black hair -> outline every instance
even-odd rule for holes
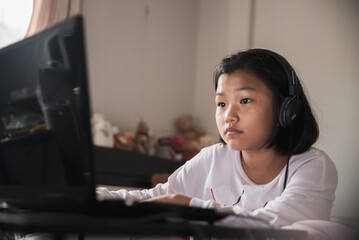
[[[227,74],[229,75],[238,70],[244,70],[254,75],[266,84],[268,88],[272,91],[274,99],[273,98],[277,114],[276,124],[278,125],[278,131],[269,144],[268,148],[274,147],[276,151],[282,154],[286,154],[289,152],[294,155],[302,153],[306,151],[317,141],[319,134],[319,130],[317,122],[314,115],[299,79],[298,78],[299,92],[299,97],[302,103],[302,109],[300,113],[293,122],[293,126],[288,128],[281,127],[278,121],[278,116],[281,102],[289,95],[289,81],[286,72],[280,62],[275,58],[261,49],[249,49],[251,50],[242,51],[235,53],[224,58],[217,66],[214,72],[214,76],[215,90],[217,90],[219,77],[223,74]],[[225,143],[222,138],[220,138],[221,142]],[[288,67],[292,67],[287,61]],[[292,143],[290,144],[290,137]]]

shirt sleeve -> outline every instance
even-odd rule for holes
[[[171,193],[168,191],[168,183],[164,183],[166,184],[159,184],[153,188],[151,189],[138,190],[134,190],[130,191],[125,189],[121,189],[116,191],[111,191],[106,188],[102,187],[100,187],[96,188],[97,197],[99,200],[110,199],[118,199],[127,200],[140,201],[148,199],[153,197]]]

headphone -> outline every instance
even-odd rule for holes
[[[286,166],[284,183],[283,187],[283,191],[285,190],[287,183],[289,162],[291,154],[291,149],[293,130],[292,126],[295,119],[300,113],[302,109],[302,101],[300,100],[300,96],[301,90],[296,73],[285,58],[278,54],[269,50],[263,49],[256,49],[256,51],[269,55],[273,58],[280,64],[286,75],[289,87],[289,92],[288,96],[284,98],[281,103],[279,112],[278,117],[279,122],[281,127],[286,128],[290,128],[290,133],[288,153],[287,163]]]
[[[276,53],[269,50],[263,49],[256,49],[256,51],[266,54],[270,56],[276,60],[280,64],[286,75],[289,87],[289,92],[288,96],[283,99],[280,105],[278,117],[279,122],[281,127],[286,128],[292,127],[295,119],[300,113],[302,108],[302,102],[300,99],[300,95],[301,89],[298,83],[298,79],[296,74],[294,70],[287,61],[280,55]]]

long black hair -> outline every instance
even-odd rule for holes
[[[302,153],[306,151],[317,141],[319,134],[319,130],[318,125],[312,110],[299,80],[298,81],[300,94],[299,94],[302,105],[302,109],[300,113],[295,119],[291,128],[285,128],[281,127],[278,121],[278,116],[281,103],[285,97],[289,96],[289,81],[286,73],[281,64],[272,56],[261,49],[249,49],[251,50],[242,51],[235,53],[224,58],[217,66],[214,72],[214,76],[215,90],[217,90],[219,77],[223,74],[227,74],[229,75],[237,70],[243,70],[253,74],[266,84],[273,94],[275,106],[276,106],[278,131],[268,146],[268,148],[273,147],[281,154],[286,154],[289,152],[294,155]],[[288,66],[292,68],[290,64],[286,62]],[[225,143],[222,138],[221,142]],[[291,144],[289,143],[291,138]]]

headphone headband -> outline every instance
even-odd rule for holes
[[[278,54],[272,51],[265,49],[254,49],[255,51],[260,52],[261,52],[270,56],[276,60],[276,62],[280,64],[286,75],[289,87],[289,96],[299,96],[300,94],[298,80],[296,73],[285,58]]]

